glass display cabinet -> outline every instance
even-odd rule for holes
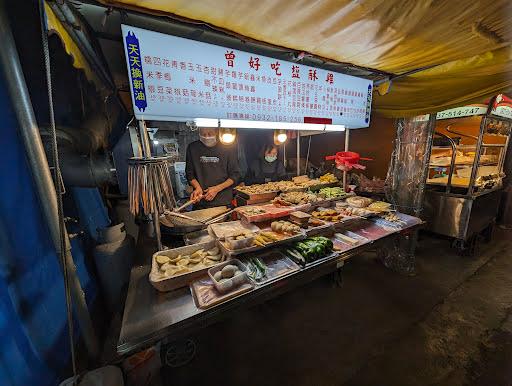
[[[491,231],[495,220],[501,195],[502,181],[504,177],[503,169],[512,127],[512,101],[501,94],[491,100],[488,105],[474,105],[442,111],[436,115],[436,125],[433,135],[428,166],[427,187],[425,194],[425,212],[428,230],[454,238],[454,246],[461,250],[470,249],[476,235],[487,229]]]

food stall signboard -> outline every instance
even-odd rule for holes
[[[444,119],[464,117],[472,116],[477,115],[484,115],[487,111],[487,105],[470,105],[468,106],[464,106],[450,109],[442,111],[437,113],[436,119]]]
[[[122,30],[134,112],[137,119],[184,121],[195,118],[212,118],[301,123],[315,123],[345,125],[349,128],[369,127],[373,85],[373,81],[233,49],[150,31],[122,24]]]

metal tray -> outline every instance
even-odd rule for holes
[[[185,245],[192,245],[200,243],[211,242],[209,241],[215,240],[213,236],[209,234],[207,229],[203,229],[201,230],[185,234],[183,237],[184,239]]]
[[[231,291],[224,294],[220,294],[209,277],[205,277],[193,282],[190,287],[196,307],[202,309],[207,309],[220,304],[226,302],[247,292],[255,288],[251,281],[245,282],[239,287]]]
[[[269,201],[276,197],[277,196],[279,192],[278,191],[274,191],[256,194],[250,194],[245,192],[241,190],[235,189],[236,196],[237,195],[248,200],[254,200]]]
[[[219,241],[220,248],[229,256],[237,256],[244,253],[255,252],[267,249],[281,245],[291,242],[301,240],[305,238],[305,235],[303,232],[287,237],[275,242],[262,246],[255,245],[245,248],[234,250],[228,248],[227,242]]]
[[[309,189],[309,190],[313,191],[317,191],[323,188],[328,187],[332,187],[339,186],[340,182],[341,181],[335,181],[337,182],[326,183],[322,183],[310,186]]]
[[[223,262],[226,258],[226,254],[223,252],[223,257],[218,263],[211,266],[202,268],[197,270],[168,278],[161,279],[157,279],[156,275],[158,271],[158,264],[155,259],[157,255],[161,255],[164,254],[170,257],[175,257],[181,254],[190,254],[200,249],[209,249],[218,246],[216,239],[209,242],[196,244],[157,252],[153,254],[151,270],[149,274],[149,280],[152,286],[159,291],[164,292],[169,291],[186,286],[197,278],[203,276],[211,268]]]
[[[332,226],[332,223],[321,220],[325,223],[323,225],[315,226],[309,226],[305,229],[303,228],[305,232],[307,237],[312,236],[320,235],[326,232],[327,231],[331,230]]]
[[[252,224],[246,223],[242,221],[238,220],[236,221],[231,221],[222,223],[210,224],[208,227],[209,232],[216,238],[220,240],[224,240],[227,236],[228,237],[232,234],[234,229],[239,228],[243,228],[254,233],[259,232],[260,228]]]
[[[279,249],[276,249],[271,251],[258,253],[242,258],[241,260],[246,266],[251,258],[258,258],[263,261],[267,268],[267,275],[264,279],[257,281],[251,278],[249,278],[258,285],[262,285],[271,282],[300,270],[300,266],[282,253]]]
[[[312,262],[306,263],[305,267],[307,268],[313,266],[320,264],[324,262],[333,258],[335,258],[340,254],[338,251],[334,251],[332,252],[326,256],[316,260]]]

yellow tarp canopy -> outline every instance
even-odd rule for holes
[[[68,55],[70,55],[73,59],[73,66],[78,69],[83,70],[88,80],[91,81],[99,92],[106,91],[104,86],[90,66],[88,62],[77,45],[75,43],[51,8],[50,8],[45,1],[45,10],[48,26],[49,33],[55,33],[59,36]]]
[[[296,50],[304,51],[330,59],[397,74],[433,66],[430,70],[419,72],[393,81],[388,95],[375,97],[374,109],[388,116],[400,116],[437,111],[451,106],[464,104],[512,88],[511,24],[512,0],[482,0],[478,1],[436,0],[239,0],[99,0],[103,3],[155,14],[172,15],[204,22],[215,27],[260,41]]]

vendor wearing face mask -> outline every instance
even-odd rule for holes
[[[232,187],[239,178],[240,174],[237,157],[236,148],[234,145],[222,145],[217,141],[218,129],[214,128],[200,128],[199,131],[200,140],[192,143],[188,146],[186,156],[186,175],[189,182],[194,189],[191,195],[191,199],[196,200],[195,209],[207,208],[226,205],[229,206],[233,198]]]
[[[259,157],[251,163],[248,179],[248,184],[263,183],[271,181],[276,181],[284,179],[286,176],[283,160],[278,157],[278,147],[275,145],[267,145],[262,150]]]

